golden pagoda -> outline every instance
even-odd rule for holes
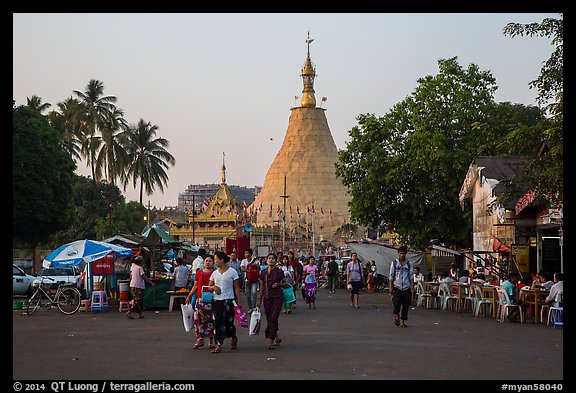
[[[208,202],[198,209],[189,210],[187,223],[180,227],[174,222],[170,222],[170,235],[175,239],[182,241],[187,241],[214,249],[220,249],[225,247],[225,238],[235,238],[239,213],[238,199],[231,192],[226,183],[226,170],[223,154],[222,171],[222,178],[220,186]]]
[[[317,107],[314,88],[316,73],[310,57],[310,43],[314,40],[308,35],[306,42],[308,47],[306,60],[300,74],[303,79],[301,106],[292,108],[287,129],[283,143],[268,171],[261,191],[249,208],[258,212],[256,219],[251,222],[257,228],[282,226],[285,234],[304,225],[315,233],[316,241],[322,240],[333,241],[336,230],[343,225],[350,222],[348,203],[350,199],[346,188],[335,172],[335,164],[338,160],[338,151],[333,139],[325,114],[326,109]]]

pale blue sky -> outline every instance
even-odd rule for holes
[[[359,114],[372,113],[381,116],[413,92],[419,78],[438,73],[437,60],[456,56],[463,67],[473,63],[493,74],[499,87],[495,100],[535,105],[536,91],[528,87],[553,49],[549,39],[537,37],[510,37],[501,33],[508,22],[530,23],[540,22],[547,17],[560,18],[555,13],[453,13],[439,14],[417,13],[332,13],[162,14],[13,14],[13,96],[17,105],[26,104],[26,98],[36,95],[54,106],[72,95],[73,90],[83,90],[91,78],[103,81],[105,94],[116,96],[128,122],[135,123],[141,118],[159,126],[158,135],[170,141],[169,149],[177,164],[168,170],[169,182],[163,194],[159,191],[143,199],[158,207],[176,206],[178,196],[191,184],[220,182],[222,152],[226,153],[227,183],[247,186],[262,185],[267,171],[282,144],[295,96],[301,96],[302,82],[299,74],[306,57],[306,37],[308,29],[314,41],[311,45],[311,57],[318,75],[315,84],[317,102],[325,95],[328,99],[323,105],[337,148],[343,149]],[[129,186],[124,193],[127,200],[138,200],[138,191]],[[82,161],[77,172],[86,175],[90,173]]]

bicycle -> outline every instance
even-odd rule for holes
[[[74,283],[59,283],[56,292],[52,293],[50,289],[45,286],[44,279],[48,279],[52,281],[57,281],[48,277],[41,277],[41,281],[28,301],[27,306],[27,315],[31,315],[37,310],[39,306],[46,307],[51,306],[49,307],[57,306],[60,311],[65,315],[69,315],[73,314],[79,310],[81,303],[81,296],[80,291],[76,288]]]

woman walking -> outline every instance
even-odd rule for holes
[[[309,309],[316,308],[315,304],[317,288],[317,278],[318,266],[316,265],[314,256],[310,256],[308,261],[308,265],[304,266],[303,270],[305,290],[306,302],[308,305]]]
[[[359,309],[359,292],[363,285],[363,274],[361,265],[359,259],[358,261],[357,253],[353,252],[351,255],[351,261],[347,265],[347,286],[351,286],[349,288],[351,295],[351,306]]]
[[[282,341],[278,334],[278,321],[280,312],[284,302],[282,288],[286,281],[284,273],[277,265],[277,255],[271,252],[267,257],[267,269],[261,272],[257,307],[259,307],[263,300],[264,311],[266,316],[267,324],[265,331],[265,336],[268,340],[268,349],[275,349]]]
[[[212,274],[210,278],[209,285],[206,289],[214,292],[214,298],[212,306],[212,310],[215,326],[216,347],[211,352],[220,354],[225,338],[231,338],[231,350],[236,350],[238,340],[234,320],[235,316],[234,307],[234,299],[240,306],[240,292],[239,277],[236,270],[225,265],[229,258],[224,252],[219,251],[214,254],[214,261],[217,268]]]
[[[294,292],[296,292],[294,288],[296,281],[296,273],[294,269],[290,264],[289,256],[285,254],[282,258],[282,264],[281,268],[283,272],[285,277],[286,283],[292,285]],[[283,313],[291,314],[291,310],[293,302],[289,303],[284,302],[284,306]]]
[[[214,338],[215,334],[214,329],[214,321],[212,313],[212,302],[202,302],[202,295],[203,287],[209,285],[211,275],[214,271],[214,258],[211,254],[204,257],[204,265],[203,269],[196,272],[193,287],[185,300],[185,304],[190,304],[192,298],[195,293],[196,299],[194,315],[194,325],[196,337],[196,342],[192,348],[197,349],[203,346],[205,337],[209,337],[209,348],[214,348]]]

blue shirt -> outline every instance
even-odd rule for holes
[[[511,300],[515,298],[514,286],[513,285],[509,280],[505,280],[501,285],[501,288],[505,290],[508,294]],[[506,299],[503,299],[503,304],[506,304]]]
[[[393,286],[397,289],[402,290],[406,290],[411,288],[411,283],[413,280],[413,267],[411,263],[406,259],[403,265],[397,258],[390,266],[389,278],[393,280]]]

